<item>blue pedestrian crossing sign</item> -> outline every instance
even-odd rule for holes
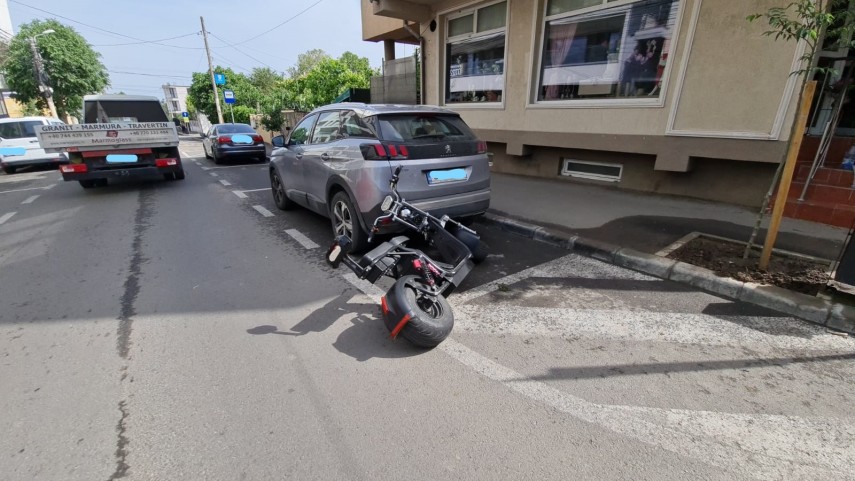
[[[231,90],[224,90],[223,92],[224,100],[226,104],[233,104],[235,103],[235,99],[234,92]]]
[[[187,118],[189,117],[189,113],[185,111],[183,112],[182,113],[182,117]]]
[[[215,79],[215,84],[218,85],[224,85],[226,82],[226,78],[224,74],[221,74],[217,73],[214,75]]]

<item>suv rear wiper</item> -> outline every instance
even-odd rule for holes
[[[414,139],[431,137],[442,138],[446,137],[446,134],[442,133],[435,133],[431,134],[426,134],[414,135],[412,138]]]

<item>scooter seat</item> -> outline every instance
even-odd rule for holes
[[[360,268],[368,268],[377,263],[390,252],[401,245],[409,241],[409,238],[405,236],[397,236],[389,241],[387,241],[382,243],[364,255],[359,261]]]

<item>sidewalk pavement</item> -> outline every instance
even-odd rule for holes
[[[491,213],[536,224],[557,232],[630,248],[646,253],[653,254],[692,232],[700,232],[745,242],[749,237],[756,221],[757,209],[674,196],[632,192],[611,187],[585,184],[557,179],[547,179],[492,173]],[[848,230],[837,227],[784,217],[775,247],[781,249],[836,261],[841,252]],[[762,243],[766,231],[762,229],[756,242]],[[766,215],[762,226],[767,226],[769,219]]]
[[[491,205],[486,221],[499,223],[503,228],[535,239],[574,250],[584,255],[659,277],[688,285],[728,298],[767,307],[835,330],[855,334],[855,306],[850,301],[837,298],[825,299],[795,292],[775,286],[762,285],[720,276],[709,270],[654,254],[693,231],[744,241],[748,239],[756,218],[756,211],[742,207],[677,197],[629,192],[610,188],[557,180],[493,174]],[[838,258],[848,230],[799,220],[784,219],[775,248],[833,260]],[[763,230],[757,238],[764,239]]]

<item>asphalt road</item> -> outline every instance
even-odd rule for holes
[[[201,144],[188,139],[182,143],[188,176],[185,181],[124,183],[86,191],[49,170],[0,177],[0,479],[31,480],[296,479],[300,480],[451,479],[484,480],[548,479],[665,480],[690,479],[854,479],[855,451],[855,341],[776,313],[723,299],[563,251],[476,223],[493,254],[451,299],[457,317],[453,335],[436,349],[424,350],[388,338],[377,304],[381,290],[325,265],[321,256],[331,238],[328,220],[302,210],[280,212],[273,206],[265,164],[217,166],[201,157]]]

